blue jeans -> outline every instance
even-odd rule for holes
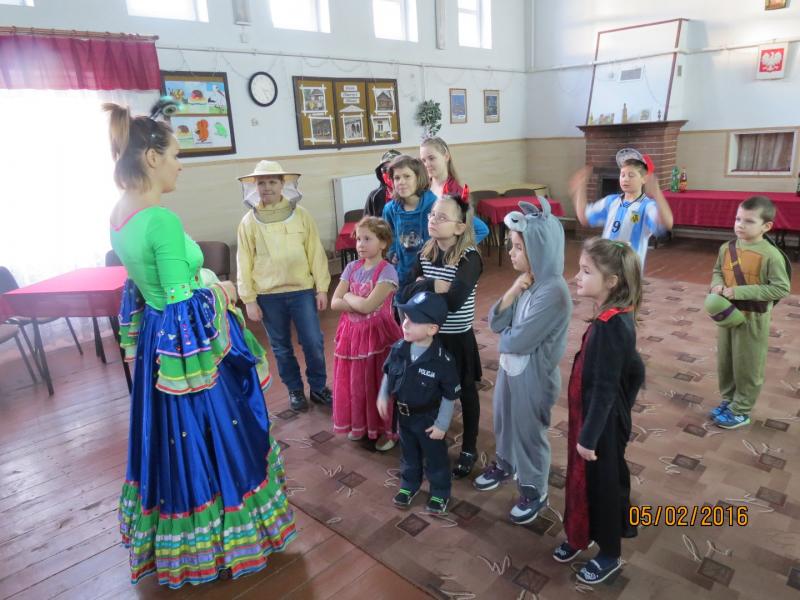
[[[257,302],[263,314],[263,322],[276,359],[280,378],[290,391],[303,390],[303,383],[300,372],[300,368],[293,351],[291,332],[291,322],[293,321],[306,361],[306,375],[311,391],[319,392],[326,387],[326,369],[323,337],[316,307],[315,292],[310,290],[258,295]]]

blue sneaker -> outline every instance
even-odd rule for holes
[[[577,579],[584,584],[593,585],[603,582],[615,572],[621,568],[622,562],[619,558],[605,559],[598,556],[594,559],[590,560],[576,575]]]
[[[517,503],[510,511],[509,516],[512,523],[519,525],[524,525],[530,523],[536,519],[540,510],[548,505],[548,499],[546,495],[544,498],[529,498],[522,495]]]
[[[728,407],[730,405],[730,401],[726,400],[722,400],[720,404],[716,407],[710,411],[709,416],[714,419],[724,412]]]
[[[750,420],[749,415],[742,415],[733,413],[730,409],[726,408],[724,412],[714,418],[714,423],[719,427],[725,429],[733,429],[750,424]]]

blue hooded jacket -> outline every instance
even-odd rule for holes
[[[413,211],[406,211],[399,200],[395,199],[384,206],[382,217],[389,223],[393,234],[393,242],[387,253],[387,259],[394,264],[398,274],[400,286],[410,283],[407,279],[410,275],[418,254],[429,237],[428,230],[428,216],[437,197],[432,191],[426,190],[422,195],[418,204]],[[487,237],[489,230],[485,223],[476,217],[473,222],[477,244]]]

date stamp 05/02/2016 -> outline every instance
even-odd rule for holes
[[[702,527],[747,526],[749,518],[747,506],[717,505],[690,506],[686,505],[646,505],[636,506],[630,506],[629,517],[631,525],[646,527],[663,525],[670,527],[692,527],[698,524]]]

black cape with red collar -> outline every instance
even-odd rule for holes
[[[630,475],[624,455],[632,426],[631,409],[644,381],[645,366],[636,349],[636,334],[632,310],[614,308],[603,312],[592,321],[584,334],[581,347],[575,357],[568,389],[569,420],[568,437],[568,457],[565,524],[568,542],[574,548],[586,548],[591,540],[597,542],[605,555],[619,557],[621,537],[632,537],[636,534],[629,521],[630,495]],[[575,449],[578,443],[585,448],[595,450],[597,461],[584,461]]]

